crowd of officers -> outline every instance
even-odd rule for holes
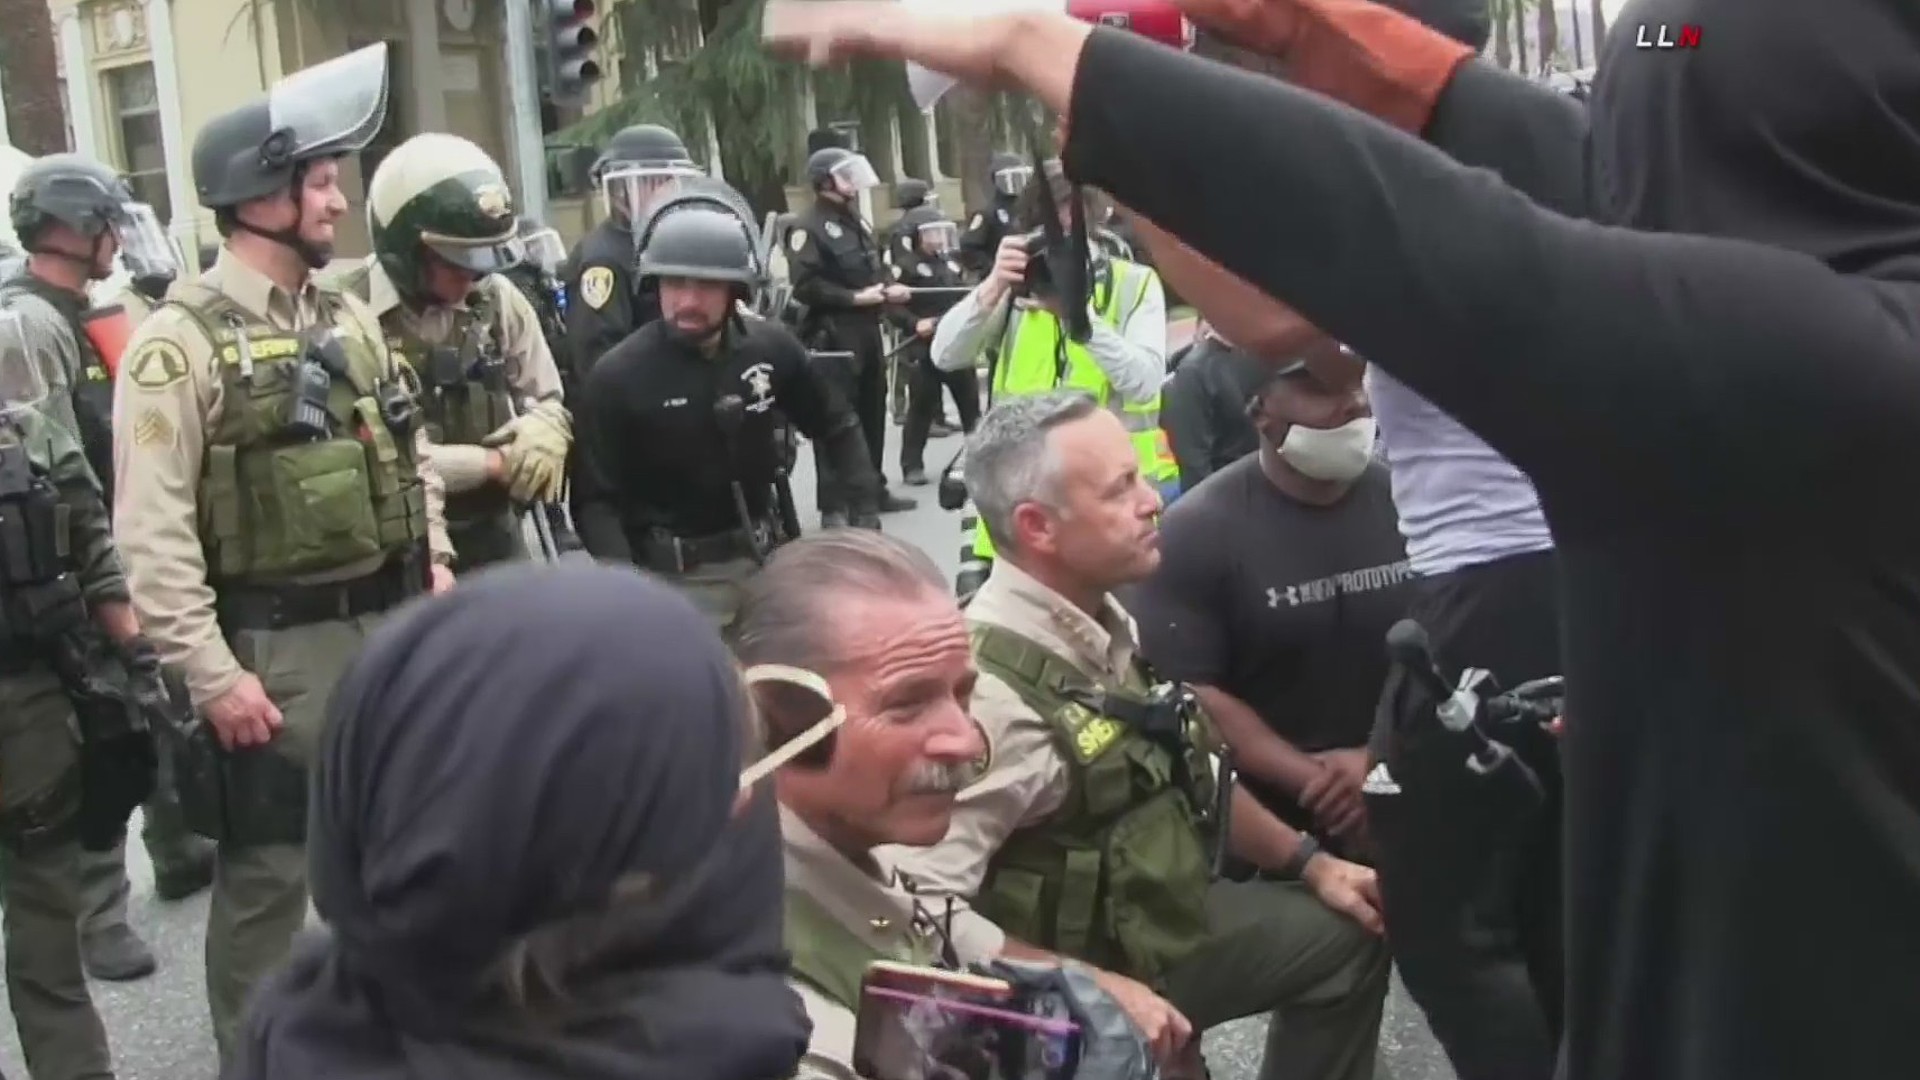
[[[920,181],[902,184],[903,215],[883,236],[858,209],[878,178],[860,153],[821,144],[806,163],[814,200],[780,237],[762,233],[741,196],[699,169],[673,132],[646,124],[616,134],[595,167],[608,216],[566,256],[555,233],[519,217],[501,167],[471,142],[444,133],[415,136],[385,156],[366,183],[372,255],[336,261],[333,229],[348,211],[339,165],[378,132],[386,109],[387,49],[378,44],[301,71],[200,129],[191,155],[196,191],[224,241],[196,278],[155,218],[114,171],[76,154],[41,158],[21,177],[8,206],[24,255],[0,293],[0,554],[8,650],[0,684],[0,813],[8,987],[30,1074],[38,1080],[110,1077],[108,1044],[85,977],[140,978],[155,962],[125,921],[124,822],[142,802],[162,896],[183,897],[211,884],[205,976],[216,1043],[230,1058],[249,992],[283,960],[307,914],[307,775],[331,687],[384,613],[488,564],[573,550],[648,569],[681,585],[724,632],[737,618],[746,582],[800,529],[787,483],[798,431],[818,455],[820,525],[879,529],[880,515],[916,505],[888,490],[883,462],[890,367],[899,362],[910,388],[899,471],[909,486],[930,483],[923,451],[950,394],[965,430],[979,423],[981,361],[996,396],[1034,395],[1064,384],[1086,391],[1126,427],[1150,479],[1171,463],[1155,421],[1158,388],[1117,391],[1106,358],[1064,338],[1058,306],[1024,269],[1036,222],[1068,205],[1056,166],[1042,185],[1016,157],[994,159],[992,202],[959,227]],[[86,678],[48,660],[40,586],[77,588],[68,606],[89,617],[126,731],[71,722]],[[1164,307],[1158,280],[1103,228],[1094,314],[1116,335],[1152,295],[1164,354]],[[999,318],[998,338],[939,357],[941,325],[962,308]],[[791,297],[773,288],[775,262],[785,261]],[[108,278],[132,284],[97,306]]]

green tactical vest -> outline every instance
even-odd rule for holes
[[[879,949],[840,922],[803,891],[789,884],[785,890],[784,937],[791,956],[791,971],[830,1000],[849,1009],[857,1010],[862,979],[869,965],[879,960],[926,966],[934,965],[937,956],[929,941],[906,926],[899,936],[900,948],[891,955]]]
[[[397,305],[382,317],[387,344],[397,362],[407,364],[420,380],[422,409],[428,438],[437,445],[476,445],[511,420],[509,389],[502,369],[503,347],[491,283],[483,281],[476,291],[478,301],[455,318],[453,331],[445,341],[430,341],[411,332]],[[472,491],[447,493],[445,510],[449,526],[456,530],[482,521],[493,522],[512,511],[511,499],[504,487],[487,483]],[[371,266],[363,263],[340,280],[363,300],[371,302]],[[488,377],[489,363],[496,373]]]
[[[192,317],[213,344],[224,397],[221,420],[209,433],[199,489],[199,521],[210,578],[215,583],[275,585],[297,576],[337,570],[378,555],[393,555],[422,548],[428,536],[424,493],[412,438],[395,435],[382,420],[378,391],[398,375],[386,364],[381,343],[370,337],[324,292],[320,302],[342,334],[349,377],[332,379],[326,406],[336,434],[324,440],[304,441],[291,438],[285,429],[305,345],[300,334],[273,327],[215,289],[196,283],[180,283],[167,303]]]
[[[979,669],[1000,678],[1049,724],[1069,771],[1071,790],[1059,811],[1043,824],[1016,831],[992,858],[975,907],[1013,937],[1155,985],[1209,933],[1206,905],[1212,870],[1198,812],[1212,803],[1212,778],[1205,759],[1189,740],[1185,758],[1174,756],[1163,744],[1072,700],[1071,691],[1096,689],[1072,664],[1022,636],[1000,627],[975,623],[970,632]],[[1135,668],[1120,689],[1141,695],[1150,689],[1143,674]]]

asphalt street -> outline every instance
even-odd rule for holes
[[[158,955],[160,971],[149,979],[127,984],[93,983],[93,994],[107,1024],[119,1080],[213,1080],[216,1069],[203,989],[203,935],[207,907],[205,893],[180,903],[163,904],[154,897],[150,864],[137,840],[130,845],[134,894],[130,907],[132,922]],[[1382,1036],[1383,1059],[1395,1080],[1455,1080],[1416,1008],[1396,983],[1388,1004]],[[938,510],[930,488],[896,488],[921,500],[917,510],[886,516],[885,528],[925,548],[950,576],[957,570],[959,543],[957,517]],[[1220,1080],[1254,1080],[1265,1038],[1266,1020],[1251,1019],[1224,1026],[1209,1034],[1206,1045],[1213,1075]],[[816,525],[811,454],[804,448],[795,490],[805,528]],[[16,1078],[27,1075],[12,1024],[0,1024],[0,1073]],[[959,447],[958,437],[932,442],[925,457],[930,470],[937,470]],[[898,427],[889,430],[887,472],[898,485]]]

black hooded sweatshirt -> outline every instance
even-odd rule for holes
[[[792,1075],[808,1042],[809,1023],[786,981],[778,814],[767,791],[736,819],[730,815],[742,758],[743,689],[729,654],[702,616],[679,594],[630,570],[581,564],[492,570],[399,614],[373,637],[332,698],[313,785],[309,854],[314,904],[331,932],[305,943],[251,1002],[246,1044],[224,1074],[227,1080],[775,1080]],[[558,961],[564,995],[532,988],[531,1005],[509,1002],[500,964],[520,943]]]
[[[1067,167],[1353,347],[1464,423],[1534,478],[1560,550],[1569,710],[1565,744],[1570,870],[1566,1074],[1572,1080],[1800,1080],[1913,1076],[1912,1039],[1920,1024],[1920,503],[1909,490],[1920,461],[1920,6],[1905,0],[1641,0],[1616,19],[1588,120],[1579,104],[1474,62],[1459,70],[1420,141],[1312,93],[1165,49],[1113,29],[1095,29],[1075,75]],[[1699,50],[1635,50],[1640,24],[1700,25]],[[1192,162],[1219,162],[1208,198],[1192,198]]]

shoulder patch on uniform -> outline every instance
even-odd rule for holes
[[[804,251],[808,241],[808,234],[805,229],[797,228],[790,234],[789,245],[793,252],[798,253]]]
[[[828,221],[823,224],[823,230],[829,239],[838,239],[843,235],[843,231],[837,223]]]
[[[598,310],[604,307],[611,297],[614,289],[614,276],[611,267],[595,266],[586,269],[582,276],[580,285],[582,299],[591,309]]]
[[[930,268],[927,263],[922,262],[916,264],[913,270],[914,274],[921,277],[925,277],[930,276]]]
[[[986,727],[975,719],[973,722],[981,738],[983,749],[980,755],[964,767],[966,776],[965,783],[969,787],[988,776],[993,766],[995,757],[992,735]]]
[[[976,213],[969,222],[967,228],[970,230],[975,230],[981,228],[984,223],[984,217],[981,213]]]
[[[961,273],[961,268],[957,261],[953,259],[946,259],[945,264],[950,272],[957,275]]]
[[[188,361],[180,348],[170,342],[155,340],[144,344],[127,363],[128,378],[134,385],[147,390],[160,390],[168,388],[185,379],[188,373]]]
[[[891,275],[895,280],[901,280],[904,275],[901,267],[896,264],[888,263]]]
[[[142,447],[170,446],[174,443],[176,431],[173,422],[158,409],[149,408],[142,411],[136,419],[133,428],[134,445]]]
[[[1010,223],[1010,213],[1004,206],[996,211],[999,222],[1004,225]]]

